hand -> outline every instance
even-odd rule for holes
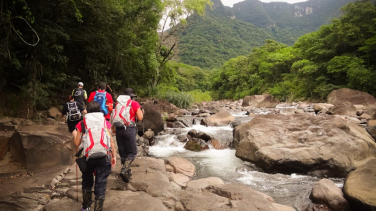
[[[116,155],[114,156],[112,156],[111,161],[111,167],[114,167],[116,164]]]

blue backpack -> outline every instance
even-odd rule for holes
[[[105,116],[106,115],[108,114],[108,109],[106,105],[106,92],[100,92],[96,91],[96,93],[94,97],[94,101],[95,101],[99,103],[101,108],[101,112],[103,112]]]

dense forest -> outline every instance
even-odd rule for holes
[[[163,36],[177,36],[172,33],[190,34],[186,27],[175,28],[190,22],[179,17],[201,18],[201,14],[209,20],[215,20],[215,14],[209,13],[204,14],[205,8],[216,7],[208,0],[185,0],[183,5],[175,5],[181,1],[133,0],[122,1],[112,0],[87,1],[73,0],[39,1],[30,0],[8,0],[0,2],[0,98],[0,115],[30,117],[38,111],[61,105],[79,81],[83,81],[88,92],[95,90],[97,82],[103,81],[111,85],[113,91],[120,94],[125,87],[133,87],[139,96],[164,98],[182,107],[188,107],[193,102],[215,99],[239,99],[247,95],[269,93],[282,100],[323,100],[330,91],[342,87],[347,87],[368,92],[376,96],[376,64],[374,59],[376,55],[376,10],[374,1],[363,0],[348,4],[342,8],[343,14],[339,19],[333,19],[329,25],[322,26],[319,30],[302,36],[291,46],[275,41],[271,35],[249,23],[229,19],[225,22],[218,22],[210,28],[205,28],[197,22],[190,23],[198,29],[202,28],[213,33],[217,31],[219,36],[206,36],[198,37],[203,43],[210,39],[224,51],[232,48],[235,42],[223,41],[223,35],[234,38],[243,37],[245,42],[235,44],[243,56],[228,54],[230,59],[217,69],[207,69],[171,60],[177,45],[192,43],[189,39],[176,40],[168,47],[162,40]],[[203,47],[199,51],[206,57],[192,56],[193,60],[217,63],[224,59],[220,52]],[[164,33],[158,33],[160,21],[167,8],[170,17],[179,19],[181,23],[174,25]],[[224,34],[219,31],[230,25],[233,33]],[[190,49],[181,46],[178,54],[184,54]],[[252,49],[243,45],[250,42],[259,46]],[[257,40],[247,40],[245,36],[257,37]],[[189,11],[192,15],[188,16],[181,11]]]
[[[265,44],[258,48],[254,48],[248,56],[241,56],[229,60],[213,75],[212,94],[216,100],[226,98],[239,99],[247,95],[269,93],[282,100],[324,100],[330,91],[343,87],[346,87],[367,92],[376,96],[376,63],[375,59],[376,53],[376,10],[374,2],[365,0],[348,4],[342,8],[344,13],[340,19],[334,19],[331,24],[322,26],[318,31],[307,34],[299,38],[294,45],[290,47],[272,40],[266,40]]]
[[[180,38],[178,57],[181,62],[188,64],[205,68],[217,68],[230,59],[242,55],[246,55],[255,47],[261,47],[266,39],[272,39],[290,46],[294,44],[297,39],[303,35],[319,29],[321,25],[329,24],[334,17],[338,17],[341,13],[340,7],[356,0],[312,0],[293,4],[289,4],[285,2],[273,2],[267,3],[256,0],[247,0],[234,4],[233,8],[224,6],[220,0],[211,0],[214,4],[211,8],[207,7],[205,16],[193,16],[187,19],[188,25],[185,31],[178,35],[179,40]]]
[[[115,92],[121,92],[126,87],[133,87],[141,97],[156,94],[158,85],[172,81],[174,68],[167,67],[164,57],[161,53],[162,45],[159,41],[158,28],[160,19],[166,8],[173,8],[170,12],[170,17],[180,17],[181,11],[202,14],[206,6],[211,4],[210,0],[186,0],[182,3],[175,1],[145,0],[128,0],[124,1],[112,0],[49,0],[45,1],[33,0],[6,0],[0,2],[0,98],[0,114],[5,115],[30,117],[38,110],[47,109],[52,106],[61,105],[76,86],[78,81],[84,82],[84,88],[89,92],[95,90],[97,82],[103,81],[109,84]]]

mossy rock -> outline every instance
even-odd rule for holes
[[[197,142],[193,140],[189,140],[191,141],[188,141],[184,147],[185,149],[198,152],[201,151],[201,145]]]

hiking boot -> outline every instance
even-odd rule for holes
[[[121,173],[120,171],[120,175],[122,179],[125,183],[129,183],[130,178],[131,174],[131,173],[130,169],[122,168]]]
[[[99,197],[95,199],[94,211],[103,211],[104,197]]]
[[[92,191],[90,190],[83,190],[82,192],[83,196],[83,200],[82,207],[81,211],[90,211],[90,207],[93,202],[92,199]]]

